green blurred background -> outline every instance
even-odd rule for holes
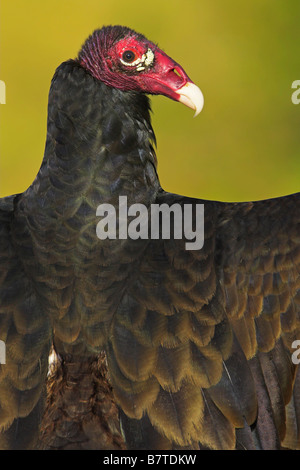
[[[253,200],[277,196],[300,191],[300,105],[293,105],[291,83],[300,78],[300,0],[253,0],[246,2],[239,0],[174,0],[170,1],[154,0],[146,3],[141,0],[13,0],[0,0],[0,79],[6,82],[6,105],[0,105],[0,196],[23,191],[30,185],[39,169],[44,151],[48,90],[54,70],[62,61],[75,57],[82,43],[93,30],[105,24],[122,24],[134,28],[155,42],[180,64],[205,95],[205,108],[195,120],[191,110],[164,97],[152,97],[153,123],[158,143],[157,151],[161,184],[165,190],[196,197],[232,201]]]

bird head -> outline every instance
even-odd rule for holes
[[[107,26],[94,32],[83,45],[78,57],[79,63],[97,79],[108,85],[124,91],[137,91],[156,95],[160,94],[182,103],[195,110],[195,116],[201,112],[204,102],[202,92],[190,79],[182,67],[159,48],[142,35],[126,27],[118,26]]]

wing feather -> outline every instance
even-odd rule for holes
[[[299,412],[298,383],[295,379],[296,367],[291,360],[291,342],[300,336],[300,195],[253,203],[227,204],[195,200],[161,192],[155,202],[179,205],[204,203],[204,247],[199,251],[185,250],[185,239],[151,240],[145,248],[139,264],[114,317],[109,336],[108,351],[108,363],[117,401],[123,410],[125,426],[133,446],[134,435],[145,435],[145,429],[152,429],[156,439],[161,435],[161,442],[170,442],[173,448],[207,448],[218,449],[241,448],[280,448],[284,440],[295,447],[300,432],[289,424]],[[147,442],[140,444],[147,448]]]
[[[43,410],[43,402],[48,364],[48,359],[51,337],[51,330],[49,320],[39,303],[32,284],[24,268],[13,238],[14,203],[17,197],[13,196],[0,200],[0,236],[1,240],[0,257],[0,325],[0,339],[5,342],[6,362],[0,365],[0,447],[4,449],[17,449],[32,448],[36,443]]]

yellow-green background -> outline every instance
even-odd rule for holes
[[[124,24],[141,32],[154,41],[179,63],[205,94],[205,109],[195,120],[191,110],[164,97],[152,97],[153,122],[158,142],[159,175],[164,189],[185,195],[222,200],[254,200],[300,191],[300,107],[291,103],[292,82],[300,78],[300,0],[167,0],[125,0],[0,0],[0,79],[5,81],[7,89],[5,105],[0,105],[0,196],[23,191],[31,184],[40,166],[44,149],[48,90],[55,68],[64,60],[75,57],[85,39],[94,29],[106,24]]]

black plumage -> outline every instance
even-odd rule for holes
[[[300,375],[292,359],[293,341],[300,339],[300,194],[251,203],[225,203],[188,198],[164,192],[160,186],[156,170],[155,137],[151,126],[149,101],[144,92],[161,93],[181,101],[176,95],[190,81],[178,64],[166,70],[170,58],[162,56],[162,77],[167,76],[171,92],[150,87],[160,72],[160,50],[141,35],[123,27],[109,27],[95,32],[87,41],[77,59],[62,63],[53,77],[49,97],[47,137],[44,158],[36,179],[24,193],[2,199],[0,203],[1,258],[0,271],[0,339],[6,342],[6,364],[0,365],[0,448],[54,448],[213,449],[300,448]],[[119,196],[126,196],[128,205],[141,202],[150,212],[151,204],[204,205],[204,246],[198,250],[186,250],[187,238],[153,239],[99,239],[96,233],[98,205],[105,203],[118,207]],[[134,50],[141,60],[134,66],[115,61],[120,41]],[[55,371],[47,377],[48,357],[52,345],[59,359]],[[144,50],[144,55],[140,55],[132,37]],[[123,439],[118,428],[119,412]]]

